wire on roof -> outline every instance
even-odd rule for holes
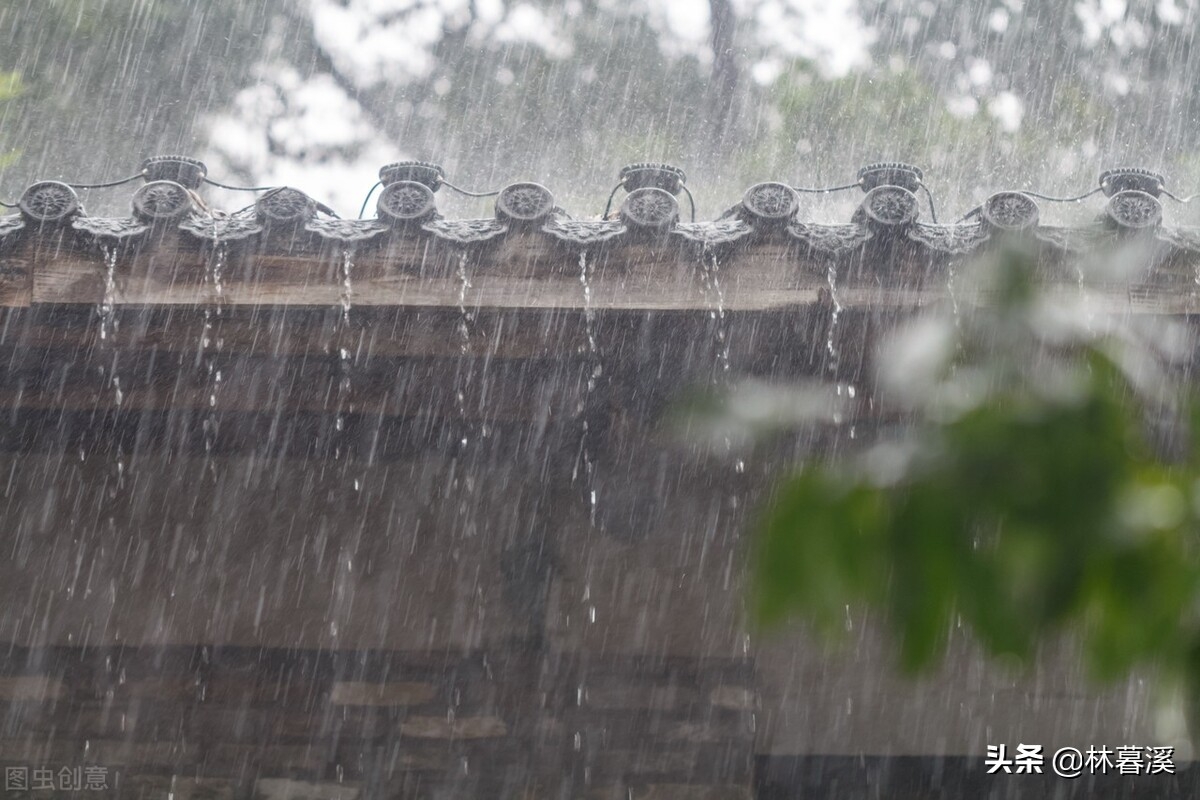
[[[857,188],[861,188],[861,182],[838,186],[821,188],[809,187],[791,187],[795,192],[820,194],[837,192]],[[922,181],[919,186],[926,194],[932,222],[937,223],[937,216],[933,198],[931,192]]]
[[[255,203],[242,208],[230,213],[229,216],[236,216],[255,209],[258,203]],[[287,187],[278,187],[271,189],[258,200],[260,201],[277,193]]]
[[[691,215],[691,222],[695,224],[696,218],[696,208],[693,196],[689,189],[688,189],[685,184],[680,183],[680,187],[686,194],[689,200]]]
[[[125,178],[109,182],[88,184],[80,183],[68,183],[67,185],[74,189],[91,189],[108,188],[122,185],[144,177],[146,173],[143,171]]]
[[[1052,202],[1078,202],[1102,191],[1101,186],[1081,195],[1073,197],[1056,197],[1022,189],[1021,193],[1036,198],[1046,200]]]
[[[209,184],[217,187],[235,191],[269,191],[276,188],[267,186],[261,187],[242,187],[234,186],[218,182],[205,176],[204,181]]]
[[[378,188],[383,185],[381,181],[377,181],[371,188],[364,199],[358,218],[362,219],[368,204],[372,196]]]
[[[1200,194],[1194,194],[1184,198],[1180,198],[1165,189],[1160,190],[1164,195],[1178,203],[1185,204],[1189,203],[1198,197],[1200,197]]]
[[[931,216],[931,221],[936,224],[938,222],[932,194],[924,182],[920,182],[920,187],[926,194]]]
[[[625,181],[621,179],[614,187],[610,193],[601,219],[608,219],[611,211],[612,202],[618,190],[625,185]],[[694,197],[685,184],[680,184],[680,188],[687,196],[689,201],[691,222],[696,222],[696,207]]]
[[[858,182],[841,186],[820,188],[804,187],[790,187],[795,191],[801,193],[814,193],[819,194],[836,192],[856,188],[860,188],[861,184]]]
[[[612,202],[618,190],[625,184],[623,180],[616,184],[610,193],[601,219],[608,219],[611,209]]]
[[[484,192],[474,192],[463,189],[454,185],[443,179],[439,183],[463,195],[470,197],[478,197],[478,198],[495,196],[499,195],[501,190],[497,190]]]

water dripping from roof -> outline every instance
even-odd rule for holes
[[[593,454],[592,432],[587,414],[599,380],[604,373],[596,335],[595,315],[591,285],[592,276],[586,249],[579,256],[579,280],[582,292],[585,334],[587,345],[587,377],[585,393],[579,404],[577,411],[582,420],[582,429],[579,453],[571,480],[578,481],[581,476],[589,511],[589,521],[593,528],[596,524],[598,494],[594,478],[595,469]]]

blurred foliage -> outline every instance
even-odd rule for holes
[[[767,175],[786,159],[796,164],[788,174],[800,173],[814,183],[842,183],[853,180],[857,164],[825,159],[821,155],[851,148],[862,151],[864,160],[910,160],[935,172],[959,168],[963,158],[975,155],[991,156],[993,162],[1000,142],[1009,140],[985,116],[957,117],[950,113],[946,105],[916,71],[879,69],[836,79],[821,79],[811,65],[799,61],[775,80],[769,90],[778,115],[764,134],[742,151],[747,171]]]
[[[1088,0],[1050,0],[1038,3],[1015,3],[1010,0],[974,0],[964,3],[932,3],[921,0],[874,0],[862,9],[876,32],[876,63],[884,63],[890,57],[912,66],[939,96],[985,99],[1003,91],[1012,92],[1024,105],[1023,127],[1053,141],[1055,153],[1047,153],[1045,167],[1054,169],[1054,156],[1070,154],[1072,147],[1098,150],[1103,158],[1168,168],[1195,149],[1198,139],[1191,122],[1200,107],[1200,51],[1193,46],[1199,11],[1195,4],[1137,0],[1111,4]]]
[[[1194,705],[1200,698],[1200,451],[1185,431],[1182,389],[1172,377],[1177,330],[1106,327],[1081,309],[1066,308],[1035,290],[1032,259],[1011,253],[988,267],[995,304],[958,319],[926,318],[912,324],[882,356],[881,395],[899,399],[899,412],[912,421],[903,434],[885,438],[851,459],[832,463],[811,462],[781,485],[762,524],[755,554],[757,617],[768,626],[796,614],[830,633],[840,629],[850,606],[882,610],[897,638],[900,663],[910,671],[935,665],[955,628],[966,628],[989,654],[1028,661],[1041,642],[1064,632],[1080,638],[1092,674],[1101,679],[1121,678],[1140,665],[1154,665],[1187,682]],[[1155,428],[1169,422],[1168,442],[1188,441],[1187,454],[1172,453]]]
[[[419,0],[401,8],[364,2],[278,3],[268,0],[16,0],[0,5],[0,70],[18,74],[27,90],[1,111],[0,152],[22,151],[3,177],[18,185],[38,177],[108,178],[124,174],[150,153],[206,151],[211,117],[230,108],[241,89],[277,83],[278,115],[304,115],[299,88],[314,75],[329,76],[369,123],[376,141],[392,143],[407,156],[439,160],[462,182],[484,186],[521,178],[547,182],[574,208],[598,204],[621,162],[667,160],[687,168],[704,215],[720,212],[756,180],[843,183],[865,161],[901,159],[923,165],[942,206],[965,210],[1002,185],[1070,194],[1091,185],[1100,168],[1126,162],[1167,169],[1186,194],[1200,177],[1195,161],[1200,50],[1191,46],[1196,12],[1146,0],[1136,0],[1097,28],[1083,3],[1060,1],[1020,5],[1002,0],[930,3],[919,0],[873,0],[858,4],[871,59],[844,77],[829,77],[828,65],[809,61],[829,48],[804,48],[807,9],[774,0],[710,4],[736,16],[730,49],[705,40],[673,41],[662,5],[624,6],[596,0],[499,3],[493,8]],[[343,30],[315,30],[318,6],[370,31],[410,19],[418,33],[436,16],[435,32],[396,41],[396,58],[377,81],[356,65]],[[304,141],[261,151],[234,140],[210,149],[227,163],[212,166],[252,183],[267,159],[317,164],[328,154]],[[535,8],[546,30],[525,41],[500,31]],[[993,117],[1003,100],[1024,112],[1019,129],[1008,130]],[[731,69],[728,84],[715,79],[718,54]],[[357,142],[340,145],[348,159],[369,149]],[[715,109],[729,107],[734,113],[718,126]],[[414,57],[429,68],[407,69]]]
[[[203,133],[195,123],[212,108],[220,108],[245,81],[260,52],[259,42],[271,10],[263,2],[208,0],[202,4],[184,0],[13,0],[0,5],[0,72],[16,74],[24,91],[0,110],[6,123],[0,127],[0,153],[20,147],[21,157],[14,166],[22,182],[39,177],[62,177],[82,181],[106,179],[133,172],[142,158],[161,152],[195,151]]]
[[[623,162],[651,160],[686,162],[703,133],[706,74],[693,58],[664,59],[658,34],[638,15],[611,12],[588,2],[570,21],[571,58],[553,57],[534,45],[483,41],[439,60],[431,73],[398,91],[393,87],[381,91],[380,101],[396,111],[388,124],[411,142],[437,142],[437,149],[422,153],[481,184],[512,179],[512,164],[525,162],[531,175],[567,192],[572,186],[558,176],[590,168],[597,153],[611,154],[612,162],[600,164],[591,195],[603,196],[603,184]]]
[[[13,101],[20,97],[23,91],[23,87],[19,74],[12,72],[0,72],[0,120],[4,119]],[[0,138],[0,170],[15,161],[20,152],[14,144],[7,144]]]

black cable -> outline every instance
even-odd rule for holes
[[[821,188],[799,187],[794,186],[790,187],[795,191],[801,193],[829,193],[846,190],[854,188],[860,188],[861,184],[857,182],[855,183],[841,186]]]
[[[485,192],[474,192],[462,189],[454,185],[443,179],[441,179],[439,183],[463,195],[470,197],[489,197],[498,195],[502,190],[497,190]]]
[[[228,214],[229,217],[236,216],[257,208],[258,203],[279,192],[289,187],[275,187],[271,189],[254,203]],[[341,217],[331,208],[325,204],[314,200],[315,205],[317,210],[335,219],[341,219]]]
[[[377,181],[371,188],[363,202],[359,215],[359,219],[362,219],[370,199],[377,189],[382,185],[382,181]]]
[[[1076,197],[1064,198],[1054,197],[1030,191],[1020,191],[1019,193],[1029,196],[1054,202],[1076,202],[1087,198],[1102,190],[1098,188]],[[983,206],[979,205],[967,212],[957,221],[962,222],[973,217],[978,216],[982,214]],[[1174,197],[1164,190],[1163,193]],[[928,195],[927,187],[926,191]]]
[[[19,204],[8,203],[0,200],[0,206],[8,208],[19,208]]]
[[[233,217],[244,213],[248,211],[253,210],[257,207],[257,203],[277,193],[287,187],[277,187],[270,190],[265,194],[255,203],[238,210],[230,213],[228,216]]]
[[[615,185],[610,194],[606,203],[605,209],[601,218],[608,219],[611,208],[612,202],[617,191],[624,185],[624,181],[620,181]],[[684,184],[680,184],[680,189],[688,196],[691,215],[691,221],[694,223],[696,219],[696,208],[693,196],[689,189]]]
[[[935,225],[938,221],[931,192],[925,184],[922,182],[918,185],[926,194],[930,210],[931,220]]]
[[[611,208],[611,205],[617,191],[624,185],[624,181],[622,180],[615,185],[608,198],[602,217],[602,219],[608,219]]]
[[[1185,204],[1189,203],[1200,195],[1196,194],[1191,195],[1185,198],[1180,198],[1165,189],[1161,189],[1161,193],[1178,203]]]
[[[217,187],[235,191],[267,191],[278,187],[241,187],[224,184],[211,179],[205,176],[204,182]]]
[[[1075,197],[1055,197],[1046,195],[1031,191],[1022,190],[1021,193],[1032,197],[1053,202],[1078,202],[1102,191],[1102,187],[1098,187],[1086,193]]]
[[[680,188],[685,192],[688,197],[691,211],[691,222],[695,224],[696,218],[696,209],[693,196],[689,189],[684,184],[680,184]]]
[[[144,177],[145,172],[140,172],[136,174],[119,180],[103,183],[88,184],[76,183],[68,183],[67,185],[74,189],[90,189],[109,188],[125,184]]]

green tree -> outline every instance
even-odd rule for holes
[[[0,5],[0,74],[15,75],[22,94],[0,107],[0,152],[15,154],[9,167],[1,173],[4,189],[10,193],[36,178],[63,177],[84,182],[131,174],[142,158],[161,152],[196,152],[204,132],[202,121],[211,109],[221,107],[246,80],[249,68],[259,56],[261,40],[274,3],[216,0],[199,4],[177,0],[110,0],[101,4],[84,0],[17,0]]]
[[[1186,351],[1165,344],[1180,339],[1178,330],[1133,330],[1049,303],[1034,286],[1032,259],[1011,254],[988,266],[994,304],[959,318],[921,318],[885,356],[881,384],[911,422],[902,436],[887,437],[845,462],[808,464],[781,485],[757,540],[755,598],[759,620],[769,624],[797,614],[825,631],[837,630],[849,605],[881,609],[895,634],[901,666],[917,671],[937,661],[950,632],[960,620],[989,655],[1028,660],[1044,640],[1064,632],[1080,639],[1090,671],[1100,679],[1122,678],[1138,667],[1151,666],[1186,687],[1192,711],[1200,702],[1200,451],[1185,422],[1184,387],[1171,378]]]
[[[20,97],[22,90],[20,76],[14,72],[0,72],[0,129],[4,128],[2,122],[7,116],[16,99]],[[17,159],[20,153],[14,144],[7,144],[0,141],[0,170]]]

